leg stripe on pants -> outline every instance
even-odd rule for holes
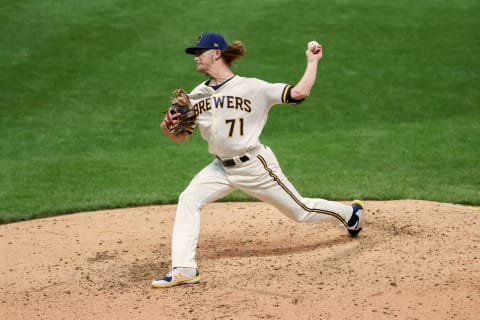
[[[305,211],[315,213],[329,215],[334,217],[341,221],[347,228],[348,226],[347,222],[338,214],[334,212],[320,209],[309,208],[296,197],[280,180],[273,172],[269,167],[265,159],[261,155],[257,155],[257,157],[261,162],[265,169],[268,173],[279,186]]]

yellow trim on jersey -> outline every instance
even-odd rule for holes
[[[289,89],[293,86],[289,85],[286,85],[282,92],[282,103],[286,104],[287,102],[288,104],[287,100],[287,96]]]
[[[348,223],[338,214],[334,212],[320,209],[310,208],[300,201],[287,186],[281,182],[279,178],[273,173],[272,169],[269,168],[267,163],[265,159],[261,155],[257,155],[257,157],[261,162],[265,169],[277,184],[305,211],[314,213],[323,214],[329,215],[334,217],[341,221],[348,228]]]

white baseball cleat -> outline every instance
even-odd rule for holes
[[[166,288],[184,284],[191,284],[200,282],[200,277],[199,272],[197,268],[192,268],[174,267],[167,275],[161,278],[156,279],[152,281],[151,286],[154,288]]]
[[[363,202],[359,200],[355,200],[352,204],[353,211],[352,216],[348,222],[348,227],[347,227],[349,234],[353,237],[357,236],[360,231],[362,230],[364,219],[363,213],[365,206]]]

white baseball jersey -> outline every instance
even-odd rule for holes
[[[247,78],[236,75],[221,85],[217,90],[203,83],[198,86],[191,92],[190,96],[194,109],[197,114],[197,124],[202,136],[208,143],[209,152],[222,158],[230,158],[244,154],[260,145],[259,137],[266,123],[269,111],[274,104],[287,103],[286,95],[290,85],[279,83],[272,84],[255,78]]]

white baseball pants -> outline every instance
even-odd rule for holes
[[[310,222],[336,218],[346,225],[351,216],[353,211],[352,207],[337,202],[321,199],[303,198],[284,175],[274,154],[271,149],[263,145],[253,154],[248,154],[251,160],[229,167],[224,167],[217,158],[198,173],[179,197],[172,237],[172,267],[184,267],[197,268],[195,258],[200,229],[200,211],[203,206],[219,199],[238,189],[256,198],[272,205],[288,217],[299,222]]]

